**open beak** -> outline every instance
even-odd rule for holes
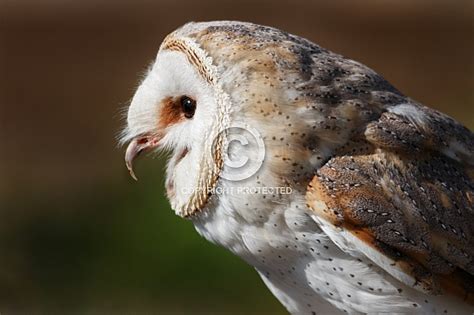
[[[125,156],[125,162],[126,166],[129,171],[132,178],[138,180],[133,170],[133,162],[138,155],[143,152],[148,152],[158,147],[161,137],[154,135],[153,136],[149,135],[142,135],[144,136],[139,136],[133,139],[129,144],[126,151]]]

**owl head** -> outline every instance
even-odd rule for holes
[[[327,158],[331,149],[346,140],[357,120],[354,97],[344,89],[362,80],[370,80],[371,71],[358,64],[350,62],[304,39],[270,27],[240,22],[222,21],[186,24],[166,37],[161,45],[155,61],[137,90],[129,108],[123,140],[129,143],[126,153],[126,163],[133,177],[132,162],[142,152],[165,149],[172,152],[168,162],[166,180],[167,195],[174,210],[181,216],[190,216],[207,206],[216,186],[226,184],[226,170],[236,166],[228,161],[251,161],[250,173],[236,171],[231,179],[244,179],[253,176],[253,185],[279,186],[284,185],[304,189],[313,175],[313,170]],[[239,150],[239,144],[246,146],[245,158]],[[237,142],[236,149],[230,149],[232,142]],[[238,177],[245,173],[245,178]]]

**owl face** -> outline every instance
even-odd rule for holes
[[[202,206],[207,189],[218,172],[218,158],[212,147],[218,135],[218,130],[222,122],[223,113],[219,108],[215,89],[210,81],[198,71],[185,52],[162,46],[153,65],[137,90],[128,111],[127,124],[124,134],[124,141],[129,142],[125,159],[132,176],[135,178],[132,167],[134,159],[141,153],[156,150],[166,150],[171,152],[171,156],[168,161],[166,182],[167,194],[172,206],[178,214],[186,216]],[[197,50],[189,53],[196,54],[203,52]],[[206,56],[201,56],[200,63]]]

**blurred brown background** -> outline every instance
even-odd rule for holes
[[[136,184],[128,177],[123,164],[123,149],[116,146],[116,136],[122,125],[122,110],[131,98],[142,73],[153,59],[164,36],[185,22],[220,19],[236,19],[271,25],[308,38],[329,49],[364,63],[380,73],[405,94],[425,104],[446,112],[472,129],[474,125],[473,1],[398,1],[392,0],[334,1],[298,0],[230,1],[154,0],[120,1],[0,0],[0,311],[82,312],[208,314],[285,314],[284,310],[265,288],[254,271],[237,258],[199,238],[189,223],[174,216],[163,196],[163,161],[158,159],[142,161],[137,170],[141,180]]]

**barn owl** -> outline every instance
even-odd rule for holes
[[[474,134],[458,122],[405,96],[368,67],[327,50],[305,39],[274,28],[249,23],[222,21],[187,24],[168,35],[161,44],[156,60],[137,90],[129,107],[123,139],[128,145],[125,155],[126,164],[133,176],[132,162],[139,153],[166,149],[171,154],[166,169],[166,194],[175,213],[192,221],[197,231],[208,240],[226,248],[254,267],[270,290],[292,314],[386,313],[471,314],[474,310]]]

